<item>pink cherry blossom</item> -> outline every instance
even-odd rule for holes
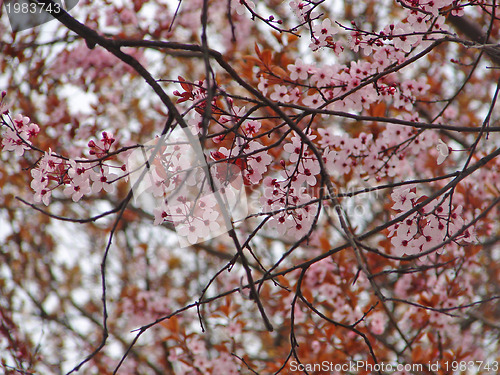
[[[7,125],[6,129],[2,136],[2,145],[5,151],[13,151],[18,156],[22,156],[26,150],[30,149],[31,143],[30,138],[35,137],[38,135],[40,129],[36,124],[29,122],[31,121],[29,117],[18,114],[11,121],[12,125]]]
[[[335,74],[339,67],[335,66],[331,66],[325,65],[327,66],[318,67],[314,66],[309,68],[309,70],[312,74],[310,80],[311,83],[316,85],[320,87],[330,84]]]
[[[194,117],[188,120],[187,122],[190,127],[191,131],[193,135],[202,134],[202,129],[203,119],[200,113],[194,112]]]
[[[203,213],[202,221],[205,226],[208,230],[207,234],[204,236],[208,236],[208,233],[215,233],[220,230],[221,227],[218,221],[221,217],[221,216],[217,210],[209,209],[205,209]]]
[[[310,6],[307,2],[298,0],[291,0],[289,4],[290,7],[295,14],[299,20],[301,22],[305,22],[308,17],[308,11],[310,10]]]
[[[278,86],[274,86],[274,92],[269,96],[272,100],[281,102],[286,103],[290,101],[290,97],[288,93],[288,89],[286,86],[280,85],[276,85]]]
[[[446,159],[448,156],[450,151],[448,146],[440,139],[439,138],[436,148],[438,151],[439,155],[437,160],[437,164],[439,165],[443,163]]]
[[[262,93],[263,95],[267,95],[268,90],[269,86],[269,84],[267,80],[262,75],[259,79],[259,83],[257,87]]]
[[[302,144],[300,138],[295,136],[293,137],[292,138],[292,143],[288,143],[283,146],[283,149],[290,154],[290,159],[289,159],[291,163],[295,163],[298,161],[301,154],[301,152],[303,156],[307,151],[307,146]]]
[[[249,173],[248,176],[251,182],[255,184],[261,181],[263,175],[267,170],[268,166],[270,165],[273,160],[271,156],[265,151],[261,151],[263,152],[258,152],[252,155],[247,158],[247,163],[250,168],[252,173]],[[249,154],[262,149],[262,145],[255,141],[249,143],[247,150],[245,148],[245,152]]]
[[[160,205],[162,206],[156,207],[153,209],[154,219],[154,225],[159,225],[163,223],[169,216],[168,210],[166,206],[164,205]]]
[[[194,244],[204,239],[208,236],[209,232],[209,228],[205,225],[203,221],[195,218],[189,217],[185,222],[176,226],[176,230],[179,236],[183,237],[187,240],[189,244]]]
[[[379,311],[372,313],[369,318],[370,325],[370,329],[374,334],[379,335],[383,334],[383,331],[384,333],[387,322],[387,316],[382,312]]]
[[[24,138],[22,133],[18,133],[8,127],[5,132],[2,136],[3,137],[2,141],[2,145],[5,151],[13,151],[18,157],[23,155],[26,150],[30,149],[31,142]]]
[[[308,78],[308,74],[309,66],[302,61],[302,59],[297,59],[294,64],[289,64],[287,68],[291,72],[290,75],[290,79],[294,81],[300,79],[300,80],[304,80]]]
[[[246,122],[243,127],[244,130],[247,135],[252,136],[256,135],[259,131],[261,127],[261,123],[259,121],[251,120],[247,122]]]
[[[421,250],[420,247],[423,241],[422,237],[419,237],[419,239],[406,239],[396,236],[394,236],[391,240],[393,247],[393,254],[400,257],[418,254]]]
[[[418,228],[416,217],[414,216],[412,219],[411,217],[406,219],[400,223],[397,229],[397,236],[401,239],[405,239],[409,240],[413,239],[416,234],[417,234]]]
[[[92,191],[94,194],[99,192],[104,189],[106,192],[111,193],[115,190],[115,186],[112,182],[118,178],[118,175],[110,172],[110,168],[104,165],[100,167],[98,172],[93,172],[90,176],[93,181],[92,186]]]
[[[74,160],[69,160],[70,167],[68,170],[68,175],[73,181],[77,185],[89,180],[92,174],[92,167],[91,163],[78,163]]]
[[[395,189],[391,195],[392,198],[395,203],[392,207],[395,210],[406,211],[412,208],[415,197],[416,199],[416,194],[410,191],[411,187],[407,186],[403,186]]]
[[[49,181],[46,171],[43,170],[38,168],[36,168],[31,170],[31,174],[33,179],[31,183],[32,190],[39,191],[46,187]]]
[[[312,186],[316,185],[317,181],[316,175],[317,176],[318,176],[320,172],[320,168],[319,164],[317,160],[310,159],[306,159],[299,163],[299,165],[298,172],[303,175],[305,180],[307,184]]]
[[[413,30],[409,24],[398,24],[392,31],[391,29],[390,35],[393,35],[394,41],[394,47],[408,53],[410,52],[412,48],[418,44],[420,40],[419,36],[415,35]]]
[[[443,242],[446,236],[446,232],[442,230],[437,226],[429,224],[423,228],[423,237],[425,241],[423,241],[422,250],[427,250]]]
[[[302,102],[304,106],[311,108],[317,108],[324,102],[320,95],[321,94],[316,93],[303,98]]]
[[[320,41],[321,45],[325,42],[327,38],[337,33],[337,29],[333,26],[331,21],[329,18],[325,18],[320,24],[316,23],[313,24],[312,30],[314,37],[315,38]]]
[[[38,203],[41,202],[42,202],[47,206],[49,205],[51,198],[52,194],[52,190],[45,188],[41,188],[40,190],[36,190],[35,193],[34,197],[34,201]]]
[[[83,181],[79,181],[78,185],[74,179],[71,184],[67,185],[63,191],[64,195],[68,196],[67,197],[71,196],[71,197],[74,202],[78,202],[84,195],[90,194],[91,190],[89,181],[87,180]]]
[[[334,160],[333,169],[334,170],[341,174],[346,174],[350,172],[351,168],[351,159],[349,158],[349,154],[347,150],[346,151],[345,149],[338,152],[335,152]]]
[[[414,31],[419,32],[423,32],[427,31],[428,27],[426,20],[429,20],[430,18],[424,14],[423,14],[419,12],[411,12],[409,16],[407,17],[407,21],[409,25]]]

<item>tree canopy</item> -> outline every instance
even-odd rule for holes
[[[0,20],[0,366],[6,374],[373,374],[486,374],[499,372],[500,295],[500,150],[498,96],[500,89],[500,25],[496,1],[464,0],[285,0],[76,1],[63,3],[50,1],[5,1]],[[48,18],[33,19],[36,10]]]

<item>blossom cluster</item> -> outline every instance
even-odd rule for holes
[[[344,134],[339,134],[334,128],[318,129],[321,138],[318,142],[324,149],[323,157],[330,174],[335,177],[341,177],[353,173],[362,176],[370,176],[379,179],[383,177],[409,177],[414,175],[415,171],[423,168],[422,164],[424,159],[413,159],[415,155],[419,155],[422,151],[433,150],[438,141],[436,133],[432,132],[417,133],[410,127],[396,125],[384,129],[375,139],[372,134],[361,133],[356,137]],[[441,161],[440,155],[437,161]]]
[[[245,108],[235,106],[230,98],[226,100],[230,109],[222,111],[215,97],[212,101],[212,113],[216,114],[219,133],[212,138],[215,143],[225,143],[210,155],[216,163],[221,161],[241,169],[245,184],[255,185],[263,181],[263,191],[260,200],[262,212],[271,214],[268,225],[280,234],[291,234],[298,239],[309,232],[321,205],[314,204],[318,194],[306,194],[305,189],[319,186],[322,172],[316,156],[295,132],[283,146],[283,151],[289,156],[277,161],[282,170],[280,174],[267,173],[273,160],[259,140],[262,125],[259,121],[249,118]],[[335,179],[342,178],[348,179],[353,175],[373,177],[380,179],[385,176],[407,178],[420,169],[425,169],[422,157],[412,162],[414,156],[430,150],[436,154],[438,165],[444,161],[448,149],[434,131],[418,132],[408,126],[394,125],[383,129],[375,139],[373,134],[361,133],[354,137],[335,128],[318,128],[316,132],[308,131],[307,137],[319,145],[322,158],[328,174]],[[206,106],[206,91],[203,80],[190,85],[179,77],[184,93],[174,92],[180,98],[178,102],[191,101],[195,103],[193,120],[188,122],[194,135],[202,134],[203,120],[201,113]],[[378,92],[393,95],[398,89],[401,93],[398,105],[408,108],[417,94],[425,92],[429,86],[422,80],[406,80],[398,86],[379,85]],[[324,85],[333,79],[327,79],[327,71],[305,64],[300,59],[288,67],[291,79],[310,79],[317,85]],[[358,84],[369,75],[370,65],[353,63],[350,68],[337,72],[345,81],[354,80]],[[307,103],[308,97],[302,98],[297,87],[291,93],[285,85],[276,85],[270,99]],[[156,209],[155,223],[159,225],[169,214],[163,205]],[[367,110],[372,103],[355,93],[348,96],[350,108],[355,105],[354,98],[360,98],[359,104],[365,103]],[[196,240],[195,224],[189,224],[192,240]],[[408,121],[418,121],[418,116],[407,116]],[[208,227],[200,224],[202,229],[208,232]],[[182,212],[190,212],[187,206]],[[368,92],[372,87],[366,86]],[[185,165],[178,168],[184,170]]]
[[[241,143],[229,150],[225,147],[221,147],[210,155],[215,160],[235,160],[234,164],[239,167],[243,168],[243,175],[247,183],[257,184],[262,180],[263,176],[272,160],[272,158],[258,141],[250,141],[246,143]],[[242,138],[236,138],[240,140]]]
[[[458,16],[463,15],[463,7],[459,5],[459,0],[422,1],[414,0],[401,2],[407,7],[409,14],[405,20],[396,24],[390,24],[378,33],[362,31],[353,20],[351,28],[332,24],[330,19],[319,21],[320,13],[314,8],[318,5],[311,1],[292,0],[289,4],[299,21],[301,25],[308,25],[311,36],[311,42],[309,46],[314,52],[320,48],[325,47],[330,48],[338,56],[344,49],[341,43],[335,40],[335,36],[338,32],[340,27],[350,31],[350,37],[349,48],[356,52],[361,49],[366,56],[372,54],[381,69],[387,67],[387,55],[391,55],[401,62],[406,54],[424,41],[432,40],[448,31],[444,21],[444,16],[440,15],[439,11],[453,4],[452,14]]]
[[[114,191],[115,187],[113,183],[120,177],[112,171],[113,166],[105,164],[103,161],[107,156],[111,147],[115,140],[111,134],[103,131],[101,139],[97,141],[91,140],[88,144],[90,155],[98,158],[93,160],[85,159],[75,160],[62,157],[49,150],[45,152],[41,158],[31,170],[31,187],[34,191],[33,201],[37,203],[43,202],[46,206],[50,203],[52,192],[62,186],[64,195],[77,203],[84,196],[92,193],[96,194],[103,190],[109,193]],[[7,94],[3,91],[0,106],[2,123],[6,128],[2,136],[2,146],[4,150],[13,152],[18,156],[22,156],[25,151],[33,148],[31,140],[39,134],[40,130],[39,126],[31,121],[29,117],[19,114],[11,118],[4,100]]]
[[[289,74],[277,79],[276,72],[264,65],[257,74],[260,82],[258,87],[264,95],[268,95],[274,101],[296,104],[311,108],[321,108],[326,110],[359,112],[370,107],[374,103],[383,101],[393,104],[395,108],[411,111],[416,97],[425,94],[429,86],[423,81],[394,79],[391,74],[377,79],[375,84],[362,84],[395,64],[400,64],[407,60],[411,52],[420,45],[424,47],[447,34],[448,30],[444,22],[444,16],[439,14],[439,10],[454,3],[454,11],[462,8],[451,0],[425,2],[412,1],[408,11],[408,17],[398,23],[388,25],[378,33],[363,31],[354,24],[350,27],[333,24],[329,18],[320,21],[320,15],[314,10],[317,5],[309,1],[291,1],[290,5],[301,23],[308,26],[311,37],[311,49],[316,50],[322,47],[329,47],[339,56],[344,48],[339,40],[335,41],[335,35],[342,29],[350,31],[349,48],[356,53],[361,49],[366,56],[371,56],[370,61],[352,61],[350,65],[340,64],[321,66],[304,63],[300,58],[287,67]]]
[[[182,247],[209,239],[231,229],[231,219],[236,220],[241,219],[246,213],[246,204],[241,171],[237,164],[228,162],[223,155],[213,163],[207,163],[197,138],[193,137],[189,129],[184,134],[180,131],[176,136],[170,135],[168,142],[161,138],[155,139],[131,154],[127,162],[130,173],[130,182],[136,199],[147,203],[147,196],[152,197],[152,210],[154,214],[154,224],[159,225],[165,222],[172,224],[177,232]]]
[[[312,229],[318,210],[318,204],[310,203],[313,201],[313,197],[304,191],[300,179],[308,176],[304,173],[298,174],[299,178],[290,180],[286,177],[281,179],[268,177],[264,180],[264,192],[261,201],[263,212],[272,214],[269,224],[270,227],[275,229],[280,235],[290,234],[299,239],[309,233]]]
[[[132,72],[132,69],[128,66],[103,49],[95,49],[89,50],[85,43],[77,43],[76,47],[64,51],[57,56],[50,68],[52,73],[57,75],[66,74],[70,77],[77,77],[87,84],[103,77],[111,77],[117,80],[121,79],[124,71]],[[144,60],[142,55],[138,50],[126,51],[131,54],[139,61]],[[85,75],[77,73],[84,70]]]
[[[452,236],[454,242],[462,241],[468,243],[475,241],[475,237],[473,227],[462,229],[467,225],[461,214],[463,209],[460,205],[456,207],[450,203],[449,199],[444,199],[441,201],[435,200],[425,206],[401,222],[395,224],[389,228],[389,236],[393,245],[392,249],[395,256],[415,255],[437,247]],[[400,213],[404,213],[413,208],[426,197],[417,197],[415,186],[407,185],[394,189],[391,195],[394,202],[392,208]],[[440,253],[444,250],[442,248],[435,252]]]
[[[240,373],[239,369],[239,365],[234,356],[225,351],[221,352],[216,356],[211,358],[204,342],[197,339],[192,339],[187,341],[186,348],[179,347],[171,349],[168,357],[169,361],[176,364],[176,373],[181,374],[189,374],[201,371],[206,374],[221,374],[236,375]]]
[[[37,136],[40,130],[39,126],[31,121],[29,117],[19,114],[12,118],[10,117],[8,108],[5,102],[6,92],[3,90],[0,105],[0,111],[1,125],[5,125],[5,130],[2,135],[2,146],[5,151],[12,151],[19,157],[23,155],[25,151],[31,148],[31,139]]]
[[[269,95],[270,99],[279,102],[300,105],[310,108],[320,108],[324,110],[359,112],[369,109],[373,104],[384,101],[398,109],[411,110],[417,97],[424,95],[429,87],[423,78],[416,80],[404,80],[397,82],[390,76],[380,79],[376,85],[367,85],[362,83],[387,67],[399,58],[390,51],[385,51],[381,64],[366,62],[352,62],[348,65],[337,64],[333,65],[318,66],[304,63],[300,58],[293,63],[288,65],[289,76],[283,77],[283,83],[277,83],[273,73],[263,70],[258,73],[260,82],[258,87],[264,95]]]
[[[32,181],[31,186],[34,191],[34,201],[38,203],[42,202],[47,206],[50,202],[53,191],[62,186],[64,195],[77,203],[84,196],[92,193],[96,194],[103,190],[109,193],[113,192],[115,188],[114,182],[119,179],[118,175],[112,172],[115,167],[104,163],[103,161],[82,159],[78,160],[69,159],[65,159],[54,153],[49,149],[42,157],[35,168],[31,170]],[[114,138],[106,132],[103,132],[102,139],[96,142],[91,140],[88,145],[90,149],[89,154],[97,156],[101,158],[108,154],[110,147],[114,142]]]

